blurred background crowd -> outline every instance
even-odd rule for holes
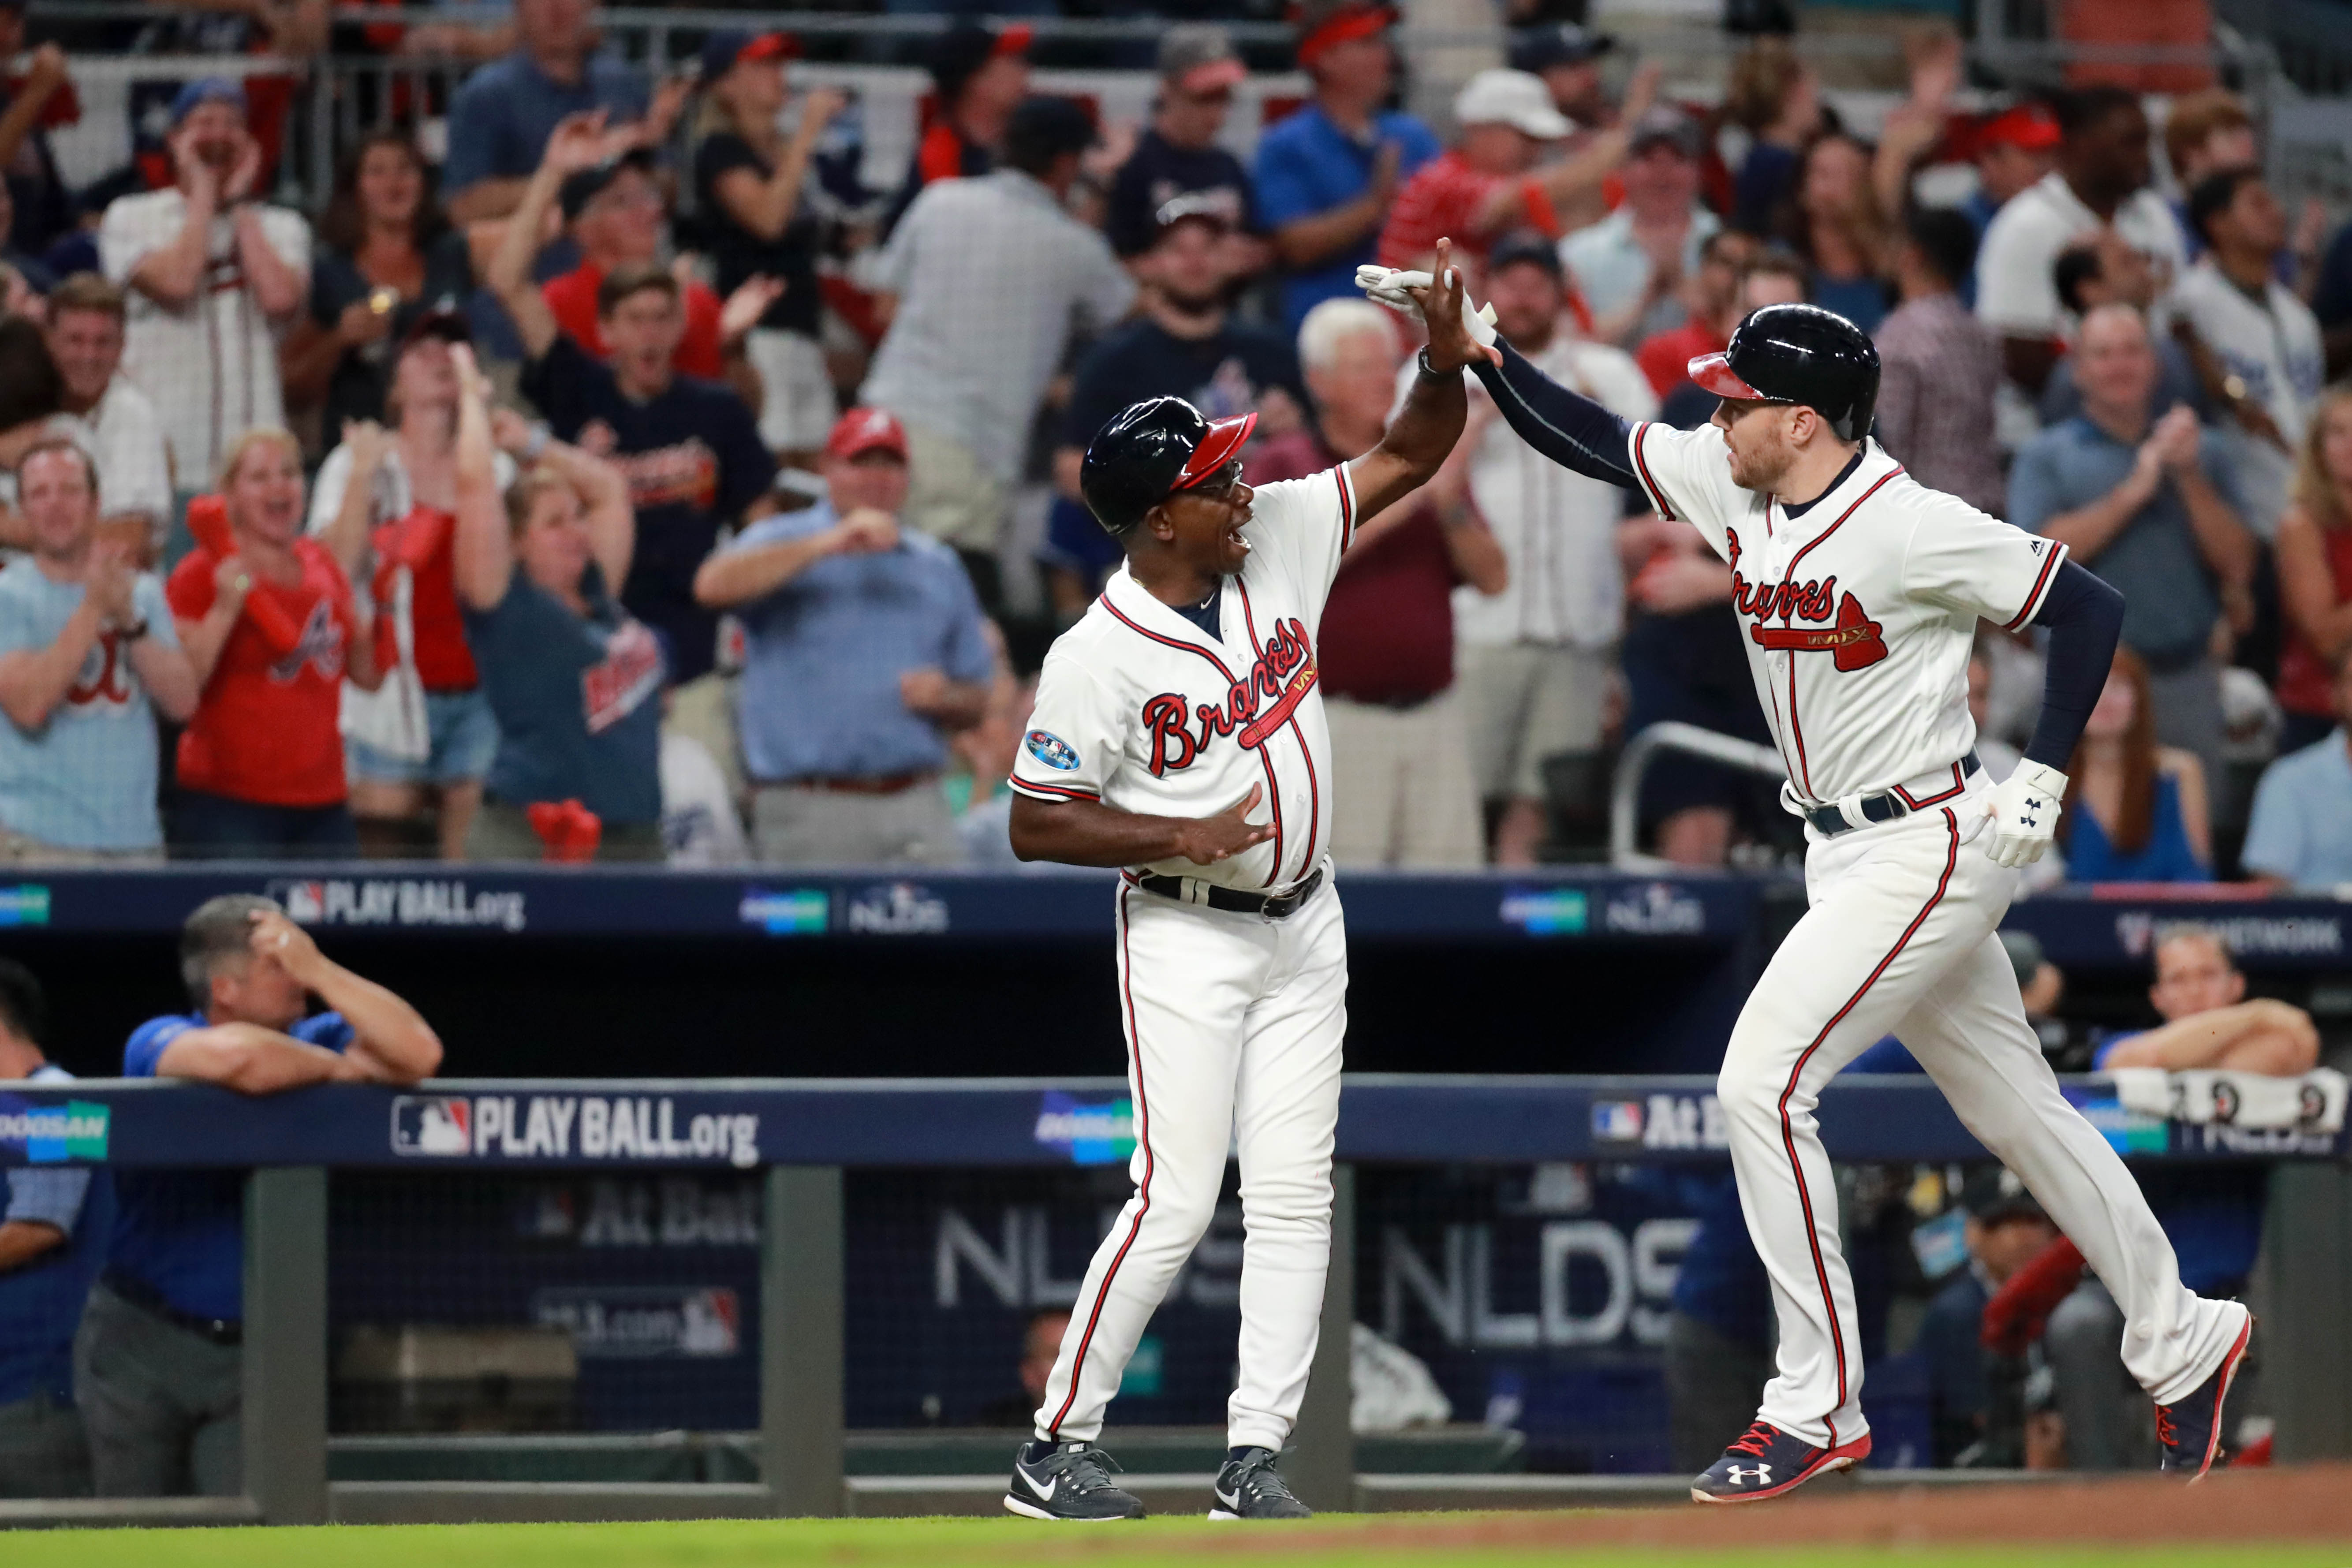
[[[1258,483],[1315,471],[1376,442],[1413,347],[1351,288],[1360,262],[1414,266],[1450,236],[1515,346],[1629,417],[1698,423],[1712,405],[1682,372],[1760,303],[1806,299],[1871,331],[1885,364],[1876,437],[1922,480],[2069,546],[2128,596],[2125,647],[2075,763],[2057,875],[2082,881],[2352,882],[2352,397],[2329,383],[2352,354],[2352,240],[2319,201],[2274,189],[2262,102],[2203,59],[2205,8],[2123,38],[2157,62],[2002,74],[1933,15],[1742,5],[1702,20],[1524,0],[1169,7],[1165,24],[1091,35],[1054,16],[867,19],[745,14],[743,26],[614,27],[578,0],[343,15],[318,0],[1,8],[5,320],[0,321],[0,858],[52,861],[259,855],[1003,863],[1004,781],[1042,651],[1119,563],[1076,497],[1077,458],[1109,413],[1159,393],[1261,416],[1246,471]],[[1341,864],[1450,868],[1605,858],[1610,790],[1625,742],[1662,720],[1767,740],[1729,614],[1730,576],[1689,531],[1535,456],[1475,395],[1470,426],[1440,479],[1361,531],[1321,626]],[[1770,779],[1668,749],[1639,778],[1640,848],[1683,866],[1770,865],[1801,847]],[[1969,693],[1996,777],[2032,723],[2041,684],[2032,639],[1985,626]],[[508,537],[471,539],[457,521],[458,407],[467,356],[488,375]],[[129,107],[121,163],[89,176],[83,97]]]

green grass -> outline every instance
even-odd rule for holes
[[[2202,1546],[2164,1550],[1997,1546],[1895,1548],[1814,1547],[1709,1553],[1621,1547],[1580,1551],[1522,1544],[1444,1546],[1388,1540],[1393,1528],[1464,1527],[1507,1516],[1453,1515],[1337,1518],[1314,1526],[1313,1544],[1286,1551],[1280,1531],[1170,1519],[1095,1530],[1063,1530],[1007,1520],[808,1521],[574,1525],[352,1526],[278,1530],[61,1531],[0,1537],[0,1559],[11,1568],[876,1568],[904,1563],[942,1568],[1069,1563],[1122,1568],[1171,1568],[1216,1555],[1318,1568],[1464,1565],[1467,1568],[2352,1568],[2352,1547]]]

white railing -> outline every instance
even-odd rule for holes
[[[1645,727],[1628,742],[1620,758],[1612,789],[1610,849],[1612,866],[1622,870],[1643,871],[1671,869],[1670,862],[1638,851],[1640,790],[1650,763],[1661,751],[1670,751],[1779,782],[1787,776],[1784,764],[1775,749],[1682,721],[1665,721]]]

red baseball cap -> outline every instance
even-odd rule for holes
[[[1399,13],[1385,4],[1358,4],[1350,0],[1318,19],[1303,16],[1301,19],[1306,24],[1297,47],[1297,59],[1301,68],[1311,68],[1321,54],[1333,46],[1379,35],[1396,24]]]
[[[831,431],[824,447],[827,456],[849,461],[872,451],[887,451],[904,462],[909,454],[905,429],[896,416],[882,408],[865,406],[851,409],[841,416]]]
[[[2040,151],[2056,147],[2063,138],[2054,116],[2046,106],[2037,103],[2019,103],[1980,125],[1977,139],[1979,148],[2004,143],[2026,151]]]

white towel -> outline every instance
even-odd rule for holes
[[[2334,1134],[2343,1128],[2348,1087],[2345,1074],[2324,1067],[2293,1079],[2231,1070],[2197,1069],[2171,1072],[2153,1068],[2108,1068],[2123,1107],[2141,1114],[2196,1124],[2220,1123],[2254,1129],[2294,1129]]]

